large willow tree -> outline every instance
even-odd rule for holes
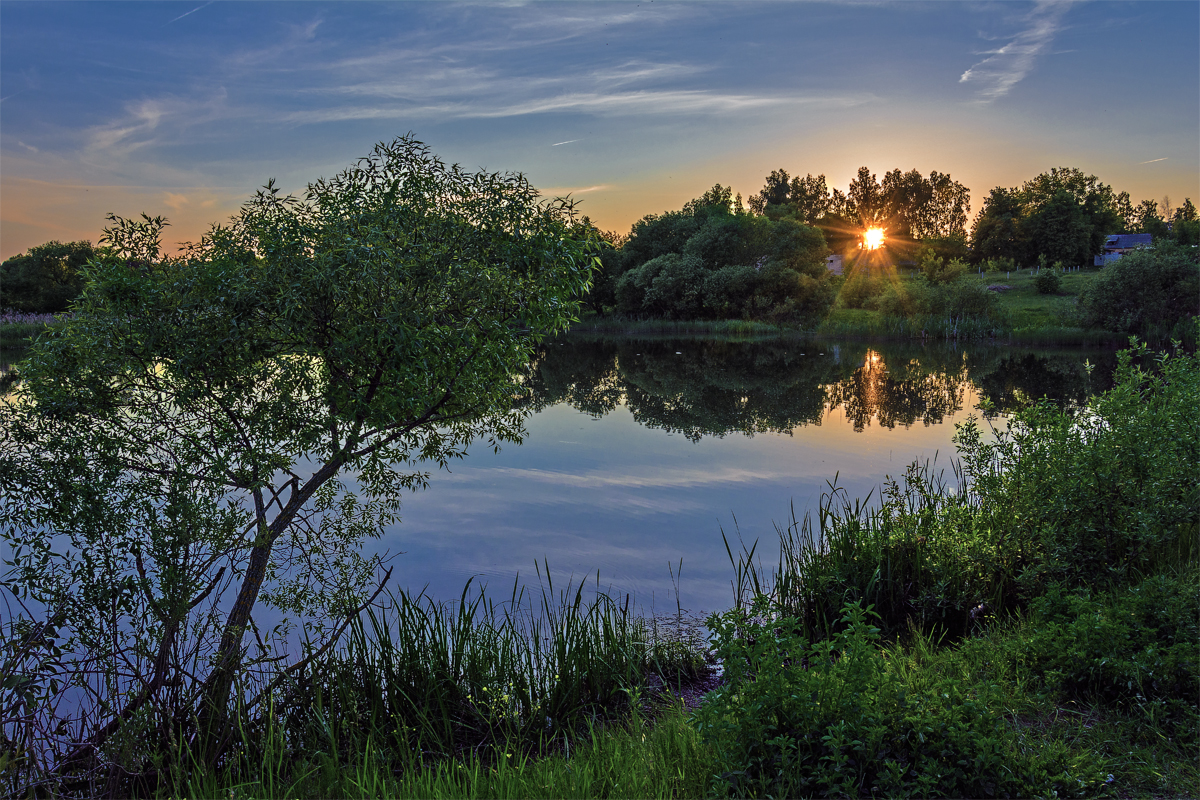
[[[408,137],[383,145],[336,177],[311,184],[301,198],[283,196],[269,183],[234,219],[176,257],[160,256],[161,219],[113,220],[102,256],[87,267],[88,284],[72,318],[41,338],[20,368],[22,383],[0,406],[0,531],[11,552],[4,587],[28,609],[10,628],[3,736],[30,750],[42,774],[138,763],[159,733],[182,734],[210,754],[219,752],[233,698],[254,703],[281,676],[318,656],[387,579],[381,559],[362,556],[361,543],[396,519],[402,493],[427,481],[423,467],[446,464],[474,440],[519,441],[522,417],[512,409],[517,376],[538,340],[567,326],[591,280],[594,243],[578,235],[569,201],[544,201],[521,175],[469,173],[443,163],[422,144]],[[266,603],[299,622],[308,647],[284,659],[280,636],[255,623],[256,609]],[[45,715],[72,692],[66,727]],[[13,685],[37,702],[20,703]]]

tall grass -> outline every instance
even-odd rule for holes
[[[426,769],[450,777],[438,764],[455,763],[477,771],[570,750],[603,726],[635,718],[672,696],[666,689],[692,681],[709,670],[701,653],[666,626],[642,619],[603,593],[587,597],[583,583],[556,590],[548,575],[540,593],[528,593],[516,584],[505,602],[496,602],[469,583],[456,604],[439,603],[420,594],[395,593],[390,603],[354,623],[338,653],[320,666],[281,680],[262,711],[247,723],[219,769],[221,785],[261,781],[268,764],[273,786],[285,787],[310,780],[312,771],[338,770],[337,765],[372,765],[369,772],[403,777]],[[189,768],[173,779],[180,786],[201,778]],[[326,754],[326,761],[314,760],[313,754]]]
[[[235,770],[214,771],[198,765],[176,789],[178,797],[444,798],[692,798],[705,796],[713,771],[711,754],[679,707],[667,709],[650,727],[635,720],[602,727],[594,725],[572,740],[569,748],[538,758],[516,748],[499,747],[495,754],[468,753],[462,758],[424,764],[415,757],[397,764],[397,758],[376,741],[349,761],[337,757],[326,749],[311,751],[302,763],[288,766],[290,748],[278,728],[271,729],[260,751]]]

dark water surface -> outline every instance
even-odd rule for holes
[[[900,476],[911,461],[933,459],[950,474],[955,426],[975,414],[982,397],[1004,412],[1043,396],[1070,406],[1109,386],[1115,355],[1096,351],[1038,351],[977,344],[966,346],[794,341],[637,340],[569,337],[546,347],[531,372],[532,402],[524,444],[506,446],[498,455],[481,445],[446,472],[433,473],[429,488],[406,498],[401,520],[374,546],[395,554],[397,584],[445,599],[456,599],[471,576],[489,585],[489,593],[506,594],[516,578],[536,585],[535,562],[548,564],[556,584],[584,580],[622,596],[647,612],[675,612],[676,600],[696,614],[729,606],[732,570],[721,534],[759,544],[765,561],[773,562],[778,552],[774,525],[816,509],[830,481],[864,498],[888,476]],[[677,571],[682,560],[682,578],[674,581],[668,563]]]

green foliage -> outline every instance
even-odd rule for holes
[[[40,338],[23,363],[21,402],[0,404],[0,535],[13,556],[5,588],[46,608],[77,657],[72,668],[101,676],[82,713],[95,716],[85,744],[63,738],[38,744],[48,753],[100,752],[117,732],[134,747],[112,773],[136,768],[146,751],[179,735],[193,736],[212,758],[222,749],[232,687],[258,668],[278,664],[274,641],[287,630],[258,632],[250,616],[259,599],[302,623],[310,641],[335,636],[388,576],[377,559],[363,557],[360,543],[396,518],[402,493],[425,484],[424,464],[443,466],[479,436],[494,444],[521,438],[521,415],[511,407],[518,379],[539,339],[566,327],[590,281],[593,242],[578,238],[570,204],[541,201],[522,175],[474,174],[443,164],[420,142],[405,137],[375,150],[335,178],[315,182],[299,200],[267,185],[227,227],[215,226],[194,249],[177,258],[158,256],[162,219],[119,220],[108,230],[109,250],[87,267],[88,284],[74,316]],[[50,718],[43,729],[66,731]],[[256,644],[242,644],[253,628]]]
[[[376,745],[404,765],[409,753],[421,753],[429,761],[491,751],[548,752],[570,742],[592,725],[624,719],[639,711],[632,698],[652,699],[664,687],[694,680],[709,670],[696,648],[676,638],[668,638],[669,630],[623,612],[605,594],[585,603],[582,583],[554,593],[552,580],[536,599],[515,588],[505,604],[489,600],[482,590],[472,593],[469,583],[455,607],[401,592],[382,613],[369,613],[369,624],[353,623],[345,646],[317,671],[300,673],[280,684],[267,724],[278,725],[294,760],[326,746],[345,760]]]
[[[939,286],[955,282],[967,272],[969,266],[964,262],[953,258],[948,262],[942,257],[937,255],[933,249],[927,249],[923,251],[920,266],[920,271],[926,282],[932,286]]]
[[[1093,228],[1086,217],[1081,204],[1067,191],[1060,189],[1024,218],[1021,225],[1022,234],[1029,240],[1030,253],[1045,257],[1051,261],[1060,261],[1072,265],[1079,265],[1088,262],[1093,252],[1092,241]]]
[[[826,247],[820,231],[800,224],[793,218],[772,220],[729,208],[728,191],[718,186],[702,199],[690,202],[683,211],[643,219],[637,223],[621,249],[604,255],[603,293],[611,290],[611,309],[625,315],[670,320],[739,318],[791,323],[813,319],[826,311],[833,298],[824,262]]]
[[[853,270],[845,279],[838,293],[838,302],[841,307],[854,309],[869,308],[875,305],[874,301],[885,289],[887,283],[883,277],[876,272],[865,270]]]
[[[1176,241],[1182,246],[1200,246],[1200,220],[1193,219],[1191,220],[1179,220],[1174,223],[1172,233]]]
[[[696,714],[696,728],[712,748],[720,771],[713,784],[717,793],[737,796],[846,797],[1027,796],[1056,792],[1061,796],[1080,796],[1104,781],[1097,764],[1071,765],[1058,754],[1023,748],[1014,729],[988,705],[989,684],[943,680],[924,685],[903,680],[878,648],[879,632],[859,603],[846,604],[836,636],[813,642],[800,635],[800,621],[781,615],[761,596],[749,607],[709,617],[717,655],[725,666],[725,682]]]
[[[32,248],[24,254],[11,257],[0,264],[0,310],[8,308],[27,313],[56,313],[65,311],[84,289],[83,267],[98,254],[88,241],[65,243],[53,241]]]
[[[462,758],[422,764],[418,753],[402,758],[382,746],[373,746],[349,758],[340,758],[326,747],[302,755],[298,763],[279,756],[288,753],[287,742],[276,725],[245,747],[245,755],[221,770],[199,764],[177,784],[178,797],[241,797],[380,798],[478,798],[522,800],[526,798],[703,798],[712,770],[708,751],[680,709],[670,709],[655,719],[652,727],[637,720],[595,727],[571,743],[566,751],[533,755],[515,746],[467,754]]]
[[[1061,262],[1056,262],[1052,268],[1045,268],[1039,272],[1035,278],[1035,286],[1039,294],[1057,294],[1062,284],[1061,274],[1062,270]]]
[[[998,257],[996,258],[990,258],[984,261],[982,266],[985,272],[1002,272],[1009,273],[1018,269],[1016,262],[1012,258],[1004,257]]]
[[[1080,314],[1085,325],[1155,339],[1176,338],[1183,339],[1195,333],[1189,320],[1200,313],[1200,258],[1192,248],[1159,241],[1153,249],[1138,250],[1108,264],[1080,295]]]
[[[1106,235],[1119,231],[1124,227],[1120,211],[1121,197],[1115,195],[1109,186],[1075,168],[1054,168],[1033,178],[1018,188],[997,187],[989,194],[976,218],[972,235],[972,251],[975,259],[1010,258],[1021,264],[1030,264],[1040,255],[1072,265],[1086,264],[1092,255],[1100,253]]]
[[[1135,585],[1105,594],[1095,594],[1084,586],[1071,593],[1056,585],[1032,604],[1029,615],[1034,631],[1025,644],[1024,654],[1045,684],[1072,700],[1097,700],[1134,709],[1146,715],[1148,723],[1165,727],[1182,742],[1195,744],[1200,736],[1200,711],[1195,700],[1200,696],[1200,572],[1194,566],[1182,575],[1159,574]]]
[[[979,501],[976,529],[1004,534],[1004,547],[1018,562],[1020,583],[1025,597],[1038,597],[1051,585],[1106,587],[1130,582],[1135,575],[1151,574],[1193,552],[1200,523],[1200,488],[1193,465],[1200,459],[1200,434],[1189,411],[1200,401],[1200,358],[1193,354],[1160,355],[1150,370],[1138,365],[1137,359],[1150,360],[1144,344],[1120,354],[1114,388],[1093,400],[1086,410],[1074,415],[1042,403],[1023,413],[989,444],[972,422],[960,430],[958,441],[966,474]]]
[[[911,627],[955,638],[969,634],[994,616],[1014,612],[1055,585],[1101,587],[1121,585],[1193,558],[1200,524],[1200,486],[1193,467],[1200,459],[1200,434],[1190,413],[1200,400],[1200,364],[1196,355],[1163,356],[1149,372],[1134,365],[1134,357],[1146,357],[1142,350],[1122,353],[1114,388],[1077,411],[1039,403],[1015,415],[1007,430],[985,436],[973,420],[961,426],[957,440],[963,464],[955,486],[930,467],[911,466],[901,480],[885,483],[878,504],[850,500],[836,488],[823,498],[819,512],[780,530],[781,559],[770,582],[755,565],[752,551],[737,555],[737,598],[769,593],[778,612],[794,618],[805,636],[829,636],[847,600],[872,604],[887,635],[904,635]],[[887,383],[878,380],[872,388],[880,391]]]

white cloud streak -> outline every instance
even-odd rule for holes
[[[165,23],[164,26],[178,21],[202,9],[207,6],[212,4],[212,0],[209,1]]]
[[[979,84],[978,101],[987,103],[1005,96],[1032,71],[1038,58],[1049,50],[1055,36],[1062,28],[1062,19],[1069,6],[1069,2],[1042,2],[1025,19],[1026,27],[1000,48],[982,53],[988,57],[963,72],[958,82]]]

